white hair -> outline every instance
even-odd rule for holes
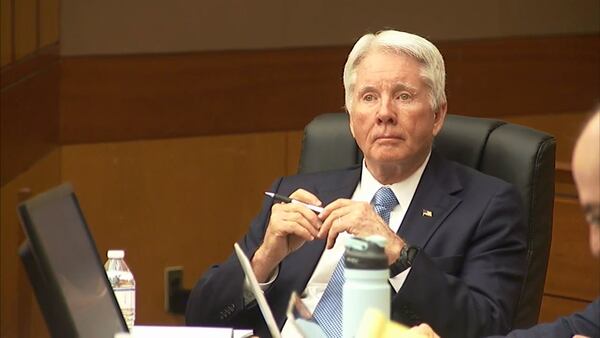
[[[445,68],[443,58],[438,49],[429,41],[419,36],[413,34],[391,30],[387,30],[372,34],[367,34],[361,37],[355,44],[349,55],[344,67],[343,78],[345,93],[345,101],[346,109],[350,112],[354,87],[356,80],[356,69],[369,52],[376,50],[380,50],[407,55],[413,57],[422,65],[421,70],[421,75],[430,90],[430,101],[433,111],[437,112],[441,106],[446,103],[445,84]]]

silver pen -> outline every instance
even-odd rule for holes
[[[274,199],[277,200],[287,203],[293,203],[302,205],[317,213],[321,213],[324,209],[325,208],[309,204],[281,195],[270,192],[265,192],[265,195],[269,196]]]

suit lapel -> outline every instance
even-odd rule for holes
[[[339,174],[326,182],[321,182],[321,186],[315,186],[316,195],[322,201],[324,206],[339,198],[351,198],[359,181],[362,166],[357,166]]]
[[[360,177],[361,166],[358,166],[350,170],[337,172],[327,176],[323,179],[316,180],[312,188],[316,195],[322,202],[324,206],[339,198],[351,198]],[[300,293],[303,291],[319,260],[325,247],[325,240],[314,240],[304,244],[301,249],[289,256],[290,266],[297,268],[301,270],[304,277],[294,279],[299,282],[297,286]],[[314,264],[307,264],[307,262],[314,262]]]
[[[439,156],[434,149],[429,161],[398,232],[400,236],[412,245],[424,248],[433,234],[443,221],[460,203],[461,199],[453,194],[463,189],[457,177],[452,165],[448,165],[448,161]]]

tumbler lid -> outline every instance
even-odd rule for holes
[[[346,248],[344,258],[345,268],[351,269],[372,270],[379,270],[388,268],[387,256],[385,254],[385,245],[387,241],[383,236],[377,235],[373,235],[365,238],[353,237],[348,238],[345,246]]]

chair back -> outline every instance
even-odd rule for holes
[[[527,255],[528,271],[521,291],[512,328],[527,328],[537,323],[542,299],[551,240],[554,199],[554,183],[556,142],[553,136],[530,128],[493,119],[463,116],[448,114],[443,128],[434,141],[435,149],[446,158],[476,169],[486,174],[497,177],[516,186],[523,199],[527,229]],[[362,161],[362,154],[349,131],[348,113],[329,113],[318,116],[305,127],[299,167],[299,173],[305,173],[343,168],[358,164]]]

